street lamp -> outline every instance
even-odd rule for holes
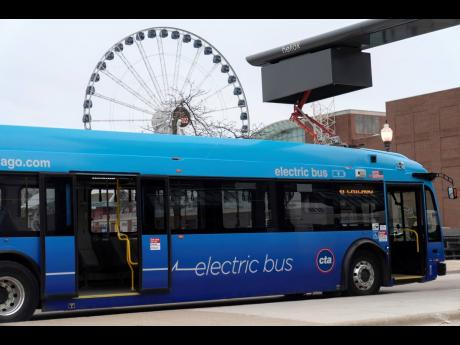
[[[381,138],[384,144],[385,150],[388,152],[390,149],[390,145],[393,138],[393,131],[389,126],[388,122],[386,121],[383,128],[381,130],[380,135],[381,133]]]

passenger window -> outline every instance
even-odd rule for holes
[[[1,206],[0,209],[0,234],[11,236],[19,235],[19,233],[32,232],[38,234],[40,230],[39,193],[38,180],[35,176],[23,175],[6,175],[0,175]]]
[[[73,235],[74,231],[73,227],[72,192],[72,180],[68,177],[54,177],[46,180],[46,230],[47,234],[56,236],[57,235]]]
[[[441,227],[439,221],[439,215],[435,205],[434,197],[432,191],[425,187],[426,207],[427,222],[428,234],[428,238],[430,242],[441,242]]]
[[[370,230],[374,224],[385,224],[383,190],[382,185],[372,184],[338,184],[314,182],[315,183],[284,183],[280,185],[280,193],[283,199],[281,214],[281,226],[284,231],[315,231],[338,230]]]
[[[39,187],[31,187],[25,186],[20,189],[20,216],[24,221],[28,230],[35,231],[40,231],[40,219],[39,208],[40,204],[39,195]]]
[[[143,189],[143,226],[142,230],[144,234],[162,234],[166,233],[165,222],[165,190],[163,181],[159,181],[155,180],[151,181],[148,180],[143,183],[142,191]]]
[[[198,224],[202,224],[206,221],[202,218],[199,222],[198,215],[198,204],[203,207],[206,203],[210,206],[211,202],[209,195],[207,201],[203,190],[187,188],[171,188],[170,213],[171,228],[180,231],[198,230]],[[198,198],[202,199],[199,203]]]
[[[221,188],[223,225],[224,229],[232,230],[265,231],[272,226],[271,212],[269,204],[267,185],[265,183],[247,182],[223,182]]]
[[[261,182],[222,180],[179,180],[171,182],[170,199],[170,223],[172,231],[176,233],[221,233],[244,232],[265,232],[272,226],[271,213],[269,203],[267,183]]]
[[[248,228],[252,227],[252,219],[251,215],[252,211],[252,196],[253,192],[245,190],[223,190],[222,195],[223,221],[223,227],[227,229],[238,228]]]

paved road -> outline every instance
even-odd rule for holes
[[[314,295],[295,300],[288,300],[283,297],[278,297],[203,304],[190,304],[180,309],[176,306],[141,308],[129,308],[107,311],[86,311],[45,314],[37,313],[32,321],[12,324],[10,325],[415,325],[460,325],[460,271],[457,270],[433,282],[422,284],[414,284],[382,289],[380,294],[374,296],[327,298],[320,295]]]

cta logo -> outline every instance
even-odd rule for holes
[[[319,271],[323,273],[327,273],[331,272],[334,267],[335,263],[335,258],[334,254],[331,249],[325,248],[324,248],[319,250],[316,256],[316,266]]]

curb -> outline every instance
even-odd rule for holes
[[[454,321],[460,320],[460,309],[456,309],[456,310],[410,315],[399,317],[394,317],[357,321],[343,322],[328,324],[324,325],[345,326],[412,326],[433,323],[445,324],[449,324],[451,320]]]

